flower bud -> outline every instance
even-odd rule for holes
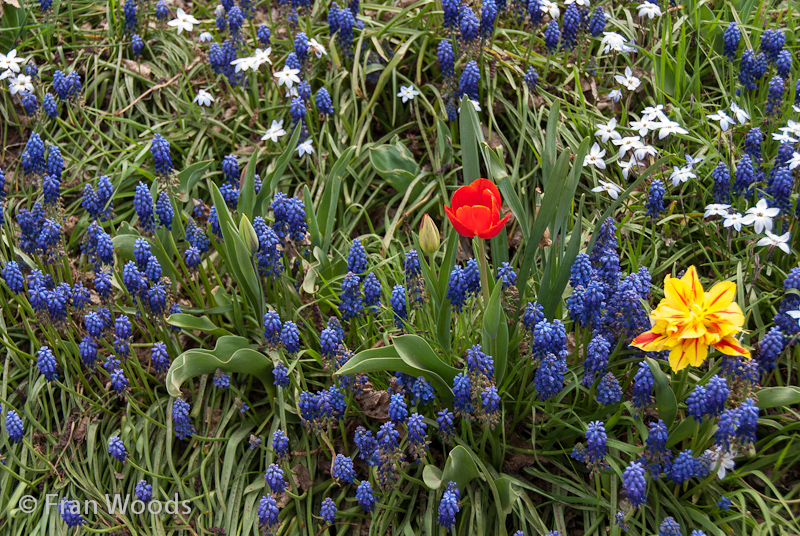
[[[239,234],[247,247],[249,248],[251,255],[255,255],[259,248],[259,240],[254,228],[246,215],[242,213],[242,216],[239,227]]]
[[[420,246],[423,252],[430,255],[436,252],[440,245],[440,234],[438,228],[428,214],[424,214],[419,233],[419,238]]]

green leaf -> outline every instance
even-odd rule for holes
[[[412,366],[425,370],[431,370],[451,384],[453,380],[458,373],[458,370],[442,361],[439,357],[425,340],[417,335],[409,334],[394,337],[394,346],[399,356],[407,363]]]
[[[179,198],[181,202],[188,202],[191,197],[191,192],[199,180],[213,161],[212,160],[203,161],[197,162],[188,166],[181,171],[177,175],[179,186]]]
[[[246,167],[244,181],[241,190],[241,194],[239,199],[238,210],[252,221],[254,217],[254,211],[256,194],[255,189],[255,181],[256,167],[259,151],[257,146],[252,154]]]
[[[544,307],[545,316],[549,318],[553,317],[560,303],[571,274],[570,270],[579,252],[582,241],[582,220],[581,216],[583,212],[584,202],[584,196],[581,196],[580,206],[577,215],[576,221],[566,250],[563,256],[559,261],[559,268],[555,277],[551,279],[547,288],[540,288],[539,295],[545,294],[547,296],[545,300]]]
[[[335,374],[342,375],[383,371],[391,372],[400,371],[415,377],[423,376],[430,382],[445,405],[451,405],[453,397],[451,388],[452,380],[448,383],[433,370],[422,368],[416,360],[407,361],[405,357],[401,357],[396,347],[392,345],[386,347],[371,349],[360,352],[348,360]]]
[[[370,162],[378,175],[387,181],[397,192],[403,192],[407,190],[413,181],[420,173],[420,167],[412,153],[395,137],[392,144],[386,144],[369,148],[369,156]],[[421,184],[417,187],[422,188]]]
[[[512,487],[512,480],[508,475],[502,474],[499,479],[494,480],[494,485],[497,490],[500,500],[499,506],[502,512],[506,514],[510,514],[512,510],[513,504],[519,496],[517,492]]]
[[[788,407],[794,405],[800,404],[800,387],[796,386],[788,386],[786,387],[768,387],[760,389],[756,394],[758,401],[756,405],[762,409],[781,407]]]
[[[677,414],[677,400],[675,395],[671,388],[669,379],[664,373],[658,363],[650,357],[644,357],[649,366],[654,377],[656,399],[659,416],[668,428],[672,426]]]
[[[216,326],[207,316],[197,317],[189,314],[181,313],[171,314],[167,319],[167,323],[176,327],[208,333],[218,337],[226,335],[231,335],[229,331],[223,328]]]
[[[463,177],[465,184],[470,184],[481,177],[479,160],[478,141],[482,134],[479,121],[475,110],[468,97],[464,96],[461,102],[460,127],[460,134],[461,154],[463,170]]]
[[[166,377],[166,384],[170,396],[177,397],[181,395],[180,388],[184,381],[195,376],[214,373],[218,368],[227,373],[248,373],[260,379],[269,392],[273,389],[271,372],[274,365],[273,359],[249,347],[249,341],[243,337],[233,336],[224,336],[217,340],[217,345],[213,351],[201,350],[189,350],[179,355],[172,363]]]
[[[255,207],[260,207],[260,215],[267,214],[269,203],[273,196],[280,180],[294,153],[300,137],[301,129],[295,129],[292,136],[283,152],[275,162],[275,167],[266,177],[262,177],[262,188],[256,197],[255,202]]]
[[[559,107],[559,100],[555,100],[549,112],[545,137],[544,152],[542,156],[542,187],[547,190],[549,180],[553,175],[553,169],[556,165],[558,128],[560,120]]]
[[[465,447],[458,444],[449,454],[445,464],[444,470],[440,471],[436,466],[428,465],[423,469],[423,482],[432,490],[439,489],[451,481],[455,482],[458,488],[463,491],[467,484],[475,478],[480,476],[480,472],[471,455]]]
[[[483,351],[494,358],[496,383],[501,384],[503,380],[506,368],[508,355],[508,324],[502,308],[502,285],[498,284],[495,286],[483,316],[482,335]]]
[[[322,244],[313,244],[326,252],[330,247],[332,237],[339,203],[339,197],[342,178],[351,160],[355,147],[351,146],[346,149],[337,160],[328,175],[328,181],[324,190],[317,214],[317,222],[320,227],[320,231],[322,238]]]
[[[521,232],[523,236],[523,242],[527,242],[529,238],[531,229],[528,222],[528,212],[523,205],[513,186],[509,177],[505,177],[497,184],[503,199],[509,207],[511,211],[518,223]]]

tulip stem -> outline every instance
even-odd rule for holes
[[[490,297],[489,289],[488,268],[486,257],[486,247],[485,240],[481,238],[477,238],[479,256],[481,280],[481,286],[484,298],[484,302],[488,305]]]

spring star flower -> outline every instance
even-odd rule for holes
[[[12,49],[8,54],[4,54],[0,53],[0,72],[5,71],[11,71],[15,73],[20,73],[20,64],[24,62],[24,59],[16,56],[16,49]]]
[[[274,142],[278,141],[280,137],[284,136],[287,132],[282,128],[283,120],[277,121],[273,120],[270,128],[266,131],[265,135],[260,139],[263,141],[270,140]]]
[[[316,41],[315,38],[310,39],[308,44],[309,50],[313,52],[317,57],[317,58],[321,58],[323,55],[327,55],[327,51],[323,45]]]
[[[719,122],[720,127],[723,132],[726,132],[731,125],[735,124],[735,121],[730,117],[723,111],[719,111],[718,113],[714,114],[709,114],[707,117],[712,120]]]
[[[33,92],[34,88],[31,77],[24,74],[18,74],[15,78],[11,78],[11,81],[9,85],[9,90],[12,95],[18,93],[23,93],[27,91]]]
[[[740,124],[744,124],[749,118],[749,114],[735,103],[732,103],[730,110],[733,116],[738,122]]]
[[[622,160],[617,160],[617,163],[622,170],[622,174],[625,179],[628,180],[630,172],[635,169],[635,167],[642,165],[632,156],[628,162],[620,161]]]
[[[209,42],[213,40],[213,35],[209,32],[202,32],[199,37],[199,42],[203,43],[205,42]]]
[[[613,89],[615,90],[610,91],[608,97],[615,103],[619,102],[622,98],[622,94],[621,90],[617,89]]]
[[[412,86],[414,85],[406,87],[401,85],[400,91],[396,96],[402,98],[402,101],[404,104],[409,101],[415,99],[413,98],[421,93]]]
[[[544,13],[550,15],[551,19],[555,20],[559,18],[560,14],[560,10],[557,4],[549,0],[540,0],[540,10]]]
[[[610,197],[615,200],[617,199],[619,194],[622,190],[616,185],[612,183],[600,180],[601,185],[596,187],[592,189],[592,192],[607,192]]]
[[[656,4],[645,2],[639,5],[638,14],[639,18],[647,17],[651,20],[656,17],[660,17],[662,14],[660,7]]]
[[[180,35],[182,31],[192,32],[194,24],[199,24],[199,21],[192,16],[185,13],[182,8],[177,8],[176,18],[168,22],[168,26],[172,26],[177,27],[177,34]]]
[[[309,138],[298,145],[295,150],[298,151],[300,157],[301,157],[307,154],[308,155],[314,154],[314,149],[312,144],[312,140]]]
[[[743,218],[742,214],[738,213],[734,213],[732,214],[726,214],[724,217],[723,227],[728,228],[732,226],[736,231],[741,231]]]
[[[598,125],[597,130],[594,134],[595,136],[600,138],[603,143],[605,143],[610,139],[620,139],[621,135],[616,130],[617,123],[616,118],[612,118],[607,124]]]
[[[477,235],[480,238],[489,239],[498,235],[503,229],[511,214],[500,219],[500,211],[502,200],[498,188],[489,180],[481,178],[476,180],[469,185],[460,187],[453,195],[451,206],[443,207],[456,231],[461,235],[469,238]]]
[[[790,233],[788,232],[779,236],[769,231],[765,231],[766,236],[760,239],[756,244],[756,246],[764,246],[777,247],[786,253],[791,255],[791,250],[788,244],[790,237]]]
[[[619,158],[622,158],[627,152],[629,150],[633,151],[644,146],[639,136],[629,136],[618,139],[612,140],[613,144],[619,146]]]
[[[796,152],[793,152],[792,157],[787,161],[788,169],[793,170],[800,166],[800,153]]]
[[[787,314],[792,318],[798,321],[798,325],[800,325],[800,310],[796,310],[792,311],[788,311]]]
[[[598,143],[596,141],[592,147],[589,153],[584,158],[583,166],[591,165],[595,166],[600,169],[606,169],[606,164],[603,158],[606,153],[605,149],[601,149]]]
[[[657,122],[655,127],[659,130],[658,136],[661,141],[667,136],[671,134],[688,134],[688,130],[684,128],[678,123],[674,121],[670,120],[666,121]]]
[[[294,84],[300,84],[300,78],[298,77],[299,69],[292,69],[286,64],[283,69],[283,70],[274,72],[274,76],[277,78],[279,87],[285,84],[287,89],[291,89]]]
[[[615,75],[615,80],[628,90],[633,91],[637,89],[640,85],[640,79],[634,76],[633,75],[631,68],[627,65],[624,75]]]
[[[666,276],[664,282],[665,297],[651,314],[652,329],[635,338],[630,345],[647,352],[669,350],[669,363],[675,373],[689,365],[700,366],[706,358],[709,345],[727,355],[741,355],[749,359],[751,354],[733,336],[740,332],[744,323],[744,316],[738,304],[733,302],[736,295],[736,283],[725,281],[717,283],[708,292],[704,292],[695,267],[691,266],[681,279]]]
[[[626,41],[625,37],[618,33],[614,32],[603,32],[604,37],[601,41],[602,53],[607,54],[611,51],[623,53],[627,52]]]
[[[722,450],[715,452],[716,462],[721,463],[717,471],[717,477],[722,481],[726,476],[727,471],[731,471],[735,468],[735,464],[734,460],[738,453],[737,451]]]
[[[772,134],[772,139],[780,143],[797,143],[799,139],[790,136],[789,132],[784,131],[780,133],[774,132]]]
[[[727,211],[730,207],[730,205],[722,204],[709,204],[705,208],[704,218],[708,218],[714,216],[727,216]]]
[[[196,103],[201,106],[210,106],[213,101],[215,100],[213,96],[205,90],[200,89],[192,102]]]
[[[680,183],[686,183],[690,178],[695,178],[697,177],[690,166],[685,166],[681,168],[677,166],[673,166],[673,172],[670,177],[672,181],[674,188]]]
[[[765,231],[771,231],[773,227],[773,219],[780,213],[780,209],[775,207],[770,208],[765,199],[760,199],[755,206],[746,210],[746,214],[742,220],[742,224],[747,225],[753,224],[756,233],[760,234]]]

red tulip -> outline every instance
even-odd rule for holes
[[[445,211],[456,231],[461,235],[467,237],[477,236],[484,239],[489,239],[498,235],[505,225],[510,215],[500,220],[501,197],[498,188],[489,180],[481,178],[469,185],[460,187],[453,196],[451,207],[445,206]]]

